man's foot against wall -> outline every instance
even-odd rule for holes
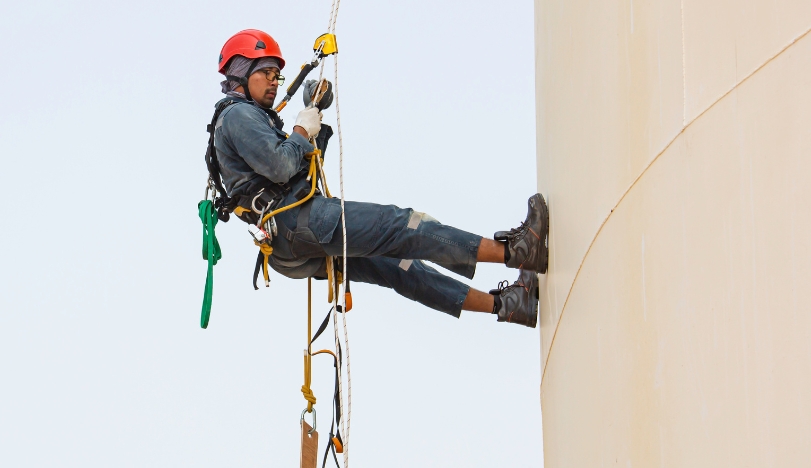
[[[498,288],[490,291],[495,300],[494,311],[497,316],[497,321],[515,323],[535,328],[537,322],[539,298],[539,286],[537,274],[533,271],[520,269],[518,281],[508,286],[506,280],[499,283]]]
[[[535,271],[542,274],[546,273],[548,262],[548,239],[549,223],[548,208],[542,195],[538,193],[529,198],[527,219],[518,227],[507,231],[499,231],[495,233],[494,239],[506,243],[505,255],[506,259],[505,263],[508,267]]]

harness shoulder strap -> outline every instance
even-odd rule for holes
[[[211,122],[207,127],[209,138],[205,159],[210,179],[214,185],[218,193],[217,197],[215,197],[214,204],[217,211],[217,216],[219,220],[226,222],[230,219],[230,215],[226,207],[230,201],[223,186],[216,149],[214,144],[216,124],[219,117],[224,110],[238,101],[232,100],[224,100],[217,105],[213,116]]]

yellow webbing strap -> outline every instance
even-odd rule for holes
[[[334,299],[333,290],[333,276],[334,272],[333,263],[333,257],[329,255],[326,259],[327,280],[328,288],[328,303],[332,304]]]
[[[279,213],[286,211],[302,204],[311,198],[314,194],[316,189],[317,176],[316,159],[311,157],[310,167],[307,175],[312,179],[312,185],[309,194],[300,200],[291,204],[273,211],[264,216],[259,224],[262,225],[268,221],[272,217]],[[271,246],[265,243],[259,243],[254,240],[255,245],[259,247],[261,252],[264,256],[264,260],[262,266],[264,279],[266,287],[269,286],[269,277],[268,268],[269,256],[272,255],[273,250]],[[316,150],[309,155],[320,156],[320,151]],[[243,213],[241,211],[238,216]]]
[[[328,303],[333,303],[335,296],[340,289],[340,285],[343,284],[343,277],[342,272],[336,270],[335,264],[332,256],[328,256],[326,259],[326,263],[328,290]]]
[[[259,248],[264,257],[263,263],[262,265],[263,275],[266,287],[270,286],[269,285],[269,277],[268,268],[269,256],[273,253],[273,248],[268,244],[264,243],[260,243],[254,240],[254,242]]]
[[[311,361],[312,319],[312,279],[308,277],[308,305],[307,328],[307,348],[304,357],[304,385],[302,385],[301,390],[304,397],[307,402],[307,407],[306,411],[311,413],[313,410],[313,406],[316,402],[316,398],[310,387],[311,383]]]
[[[310,167],[308,173],[308,178],[311,178],[312,182],[311,190],[307,196],[291,204],[280,208],[269,213],[264,216],[259,224],[261,225],[268,221],[272,217],[280,213],[296,207],[306,202],[314,195],[316,188],[317,178],[316,161],[315,157],[310,157]],[[311,155],[315,154],[320,157],[320,150],[315,150]]]

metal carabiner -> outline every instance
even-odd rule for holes
[[[264,230],[267,236],[265,240],[266,243],[269,244],[271,243],[275,234],[268,226],[269,222],[267,222],[262,225],[262,220],[266,214],[264,209],[260,214],[257,222],[257,226]]]
[[[263,208],[261,209],[257,208],[256,203],[255,205],[256,202],[263,193],[264,192],[264,188],[262,188],[253,199],[251,203],[251,207],[254,212],[258,213],[262,212],[263,213],[267,211],[271,206],[273,202],[273,200],[269,201],[267,205]]]
[[[256,202],[265,189],[261,189],[259,193],[254,197],[251,203],[251,209],[259,215],[256,224],[257,228],[263,229],[267,234],[267,240],[268,244],[272,241],[272,237],[276,235],[276,230],[275,221],[272,219],[265,224],[270,224],[271,229],[263,225],[262,221],[266,213],[270,211],[273,204],[273,200],[270,200],[266,206],[261,209],[257,208]]]
[[[274,236],[276,236],[278,233],[277,225],[275,221],[275,217],[273,217],[269,219],[270,229],[268,232]]]
[[[311,433],[315,432],[317,426],[316,421],[316,411],[314,407],[312,410],[313,418],[313,422],[312,427],[308,432],[308,434],[313,434]],[[306,412],[307,414],[307,408],[302,411],[300,422],[300,423],[305,421],[304,416]]]
[[[216,186],[214,184],[211,178],[208,178],[206,187],[204,200],[209,200],[209,193],[211,192],[212,195],[211,200],[213,201],[217,194]]]

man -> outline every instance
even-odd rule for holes
[[[348,279],[391,288],[403,296],[456,317],[464,310],[497,314],[497,320],[535,327],[537,322],[538,294],[538,273],[545,273],[547,268],[548,211],[543,197],[538,193],[529,199],[527,219],[518,228],[497,232],[492,240],[442,224],[426,214],[409,209],[358,202],[345,202]],[[329,127],[321,125],[321,112],[314,106],[301,111],[289,136],[282,131],[282,122],[272,109],[280,85],[284,78],[279,74],[285,63],[278,45],[269,34],[256,30],[244,30],[231,37],[222,48],[218,71],[226,76],[221,88],[227,96],[217,107],[219,114],[214,127],[214,143],[218,169],[228,196],[239,202],[241,219],[254,223],[258,217],[256,204],[273,203],[275,207],[290,205],[309,193],[311,182],[306,180],[309,163],[305,156],[315,149],[310,139],[322,138]],[[326,277],[326,256],[342,256],[343,248],[340,199],[323,197],[320,193],[301,206],[276,215],[276,224],[284,234],[273,237],[270,267],[290,278]],[[472,280],[477,262],[502,263],[519,270],[519,279],[508,287],[504,281],[494,290],[484,293],[440,273],[422,261],[430,261]]]

